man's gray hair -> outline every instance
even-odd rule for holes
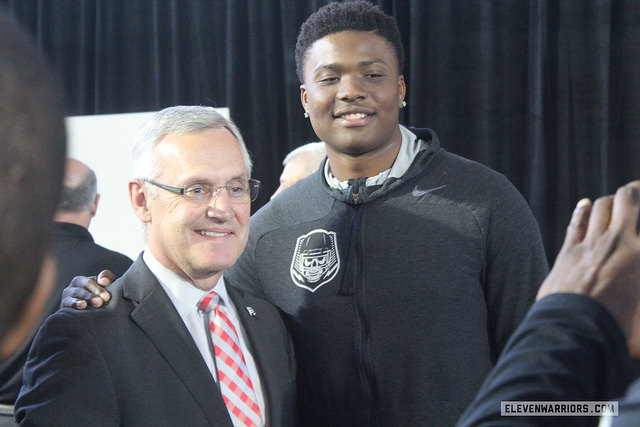
[[[95,172],[89,168],[80,182],[74,186],[70,186],[66,183],[64,184],[60,200],[58,207],[58,211],[79,213],[78,212],[92,211],[94,203],[97,192],[97,178]]]
[[[171,134],[180,135],[186,135],[195,134],[213,128],[225,128],[232,134],[237,141],[241,151],[248,177],[251,177],[252,165],[251,159],[239,129],[231,120],[224,117],[212,107],[204,106],[175,106],[166,108],[158,112],[142,126],[136,136],[133,154],[133,177],[140,179],[155,179],[159,173],[159,166],[154,151],[161,140],[166,136]]]

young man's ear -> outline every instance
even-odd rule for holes
[[[300,85],[300,95],[301,103],[305,111],[305,118],[308,118],[309,112],[308,113],[307,102],[307,94],[305,85],[303,84],[304,85]]]
[[[401,74],[399,77],[398,83],[399,87],[399,100],[400,108],[402,108],[407,104],[403,104],[404,101],[406,96],[406,85],[403,74],[402,76]]]

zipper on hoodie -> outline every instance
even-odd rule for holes
[[[359,178],[361,179],[355,179],[349,180],[351,191],[351,202],[355,205],[359,204],[359,195],[362,187],[364,187],[365,183],[365,179],[363,178]]]
[[[363,258],[362,231],[363,217],[366,210],[366,205],[359,205],[361,189],[365,186],[365,179],[356,179],[351,182],[351,198],[355,206],[350,238],[350,248],[349,261],[354,264],[350,267],[354,302],[354,306],[359,324],[360,334],[357,350],[361,361],[359,368],[365,395],[364,402],[375,402],[371,405],[367,405],[365,409],[368,419],[366,424],[370,426],[379,426],[379,421],[377,405],[378,399],[376,378],[373,371],[370,350],[371,335],[367,312],[363,297],[365,284],[363,280]]]
[[[372,426],[379,426],[378,408],[377,401],[378,403],[377,383],[372,364],[370,350],[371,335],[369,322],[367,314],[368,312],[363,297],[365,284],[363,280],[362,253],[361,237],[359,228],[357,238],[356,250],[358,254],[357,258],[356,282],[355,287],[354,304],[356,311],[360,329],[360,340],[358,344],[358,349],[360,356],[361,363],[359,365],[366,397],[364,402],[374,402],[365,408],[368,418],[367,425]]]

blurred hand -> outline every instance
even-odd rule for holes
[[[586,295],[598,301],[608,310],[618,323],[626,337],[632,359],[640,359],[640,239],[638,233],[638,219],[640,211],[640,181],[634,181],[618,189],[615,195],[598,198],[593,204],[587,199],[581,200],[574,211],[561,249],[550,273],[541,286],[538,293],[538,299],[553,293],[576,293]]]

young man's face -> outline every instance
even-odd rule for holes
[[[344,31],[325,36],[312,44],[307,53],[304,65],[304,83],[301,87],[301,100],[304,108],[309,113],[312,125],[318,137],[327,143],[327,149],[354,156],[381,150],[391,144],[400,144],[401,140],[398,126],[399,112],[405,93],[404,77],[399,74],[397,59],[393,47],[388,41],[372,32],[358,31]]]
[[[182,196],[154,187],[154,193],[148,198],[147,207],[150,213],[150,220],[147,226],[147,242],[153,254],[164,266],[182,276],[194,280],[204,279],[220,273],[234,264],[243,250],[247,241],[249,230],[250,203],[233,204],[224,188],[208,203],[197,203],[188,201]],[[194,184],[204,184],[214,186],[223,186],[236,180],[247,180],[247,173],[241,151],[236,140],[230,132],[223,128],[216,128],[189,135],[168,135],[158,145],[155,152],[158,160],[160,173],[156,181],[170,186],[185,187]]]

